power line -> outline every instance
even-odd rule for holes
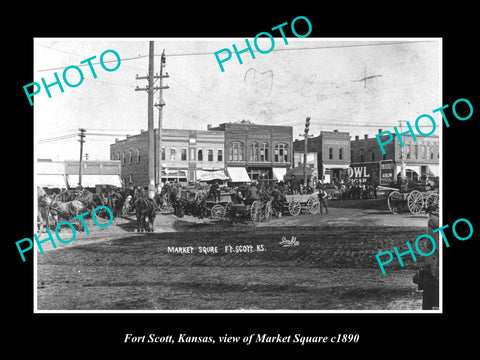
[[[403,44],[426,43],[432,43],[436,41],[428,40],[419,40],[417,41],[406,41],[386,42],[363,44],[335,45],[308,47],[293,48],[295,47],[274,49],[270,52],[287,51],[294,51],[317,50],[339,48],[351,48],[356,47],[377,46],[398,45]],[[193,56],[212,55],[216,52],[194,52],[190,53],[182,53],[164,54],[168,57]],[[135,57],[125,58],[120,58],[121,61],[127,61],[136,60],[148,57],[150,55],[139,55]],[[45,69],[36,70],[40,72],[65,69],[68,65],[67,66]],[[104,61],[103,63],[117,62],[117,60],[112,60],[110,61]],[[64,52],[70,54],[74,54],[63,51],[56,49],[50,48],[53,50]],[[163,54],[155,54],[154,57],[161,57]],[[86,66],[89,64],[79,64],[78,67]],[[97,63],[92,63],[93,66],[101,63],[99,62],[95,62]],[[253,52],[259,52],[252,49]],[[48,48],[50,47],[44,46],[42,46]]]

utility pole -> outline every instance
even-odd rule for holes
[[[304,186],[307,186],[308,183],[307,178],[307,167],[306,163],[307,163],[308,142],[308,138],[313,136],[314,135],[309,135],[310,117],[307,117],[305,123],[305,128],[304,133],[299,135],[304,137],[304,151],[303,168],[303,172]]]
[[[79,128],[80,134],[77,135],[81,138],[78,140],[80,143],[80,151],[79,166],[79,170],[78,185],[81,186],[82,182],[82,176],[81,172],[82,168],[83,147],[83,143],[86,141],[84,139],[85,135],[86,129],[82,128]]]
[[[154,79],[160,76],[154,76],[154,41],[149,41],[149,67],[148,76],[136,76],[137,81],[138,80],[148,79],[148,83],[147,87],[143,88],[136,87],[135,91],[147,91],[148,95],[148,174],[149,182],[148,187],[149,191],[148,196],[153,199],[155,192],[156,163],[155,154],[155,143],[153,109],[154,111],[154,91],[160,89],[160,87],[154,87]]]
[[[156,182],[158,185],[161,181],[162,171],[161,159],[162,147],[161,135],[162,131],[163,113],[163,106],[165,106],[165,103],[163,99],[163,90],[169,88],[169,86],[163,86],[163,78],[168,78],[169,76],[167,71],[165,75],[163,75],[163,68],[166,62],[165,55],[165,50],[164,48],[161,56],[160,67],[160,75],[155,77],[160,79],[160,86],[158,87],[159,91],[159,103],[154,105],[159,109],[158,128],[158,138],[157,142],[158,144],[158,148],[155,152],[157,158],[156,165]]]
[[[401,152],[400,157],[401,155],[401,183],[403,183],[406,178],[405,161],[404,151],[404,147],[402,145],[400,148]],[[399,120],[399,122],[400,132],[403,133],[402,125],[403,121],[401,120]]]

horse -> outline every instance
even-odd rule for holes
[[[46,207],[47,213],[47,218],[51,215],[54,220],[54,225],[57,226],[58,224],[58,217],[65,218],[63,219],[69,220],[87,211],[87,207],[83,203],[77,200],[74,200],[66,202],[58,201],[54,196],[54,198],[47,196],[42,199],[42,204]],[[83,223],[79,218],[79,230],[84,231]],[[50,225],[48,219],[47,221],[47,226]]]
[[[155,204],[154,200],[149,198],[145,196],[141,196],[136,198],[134,202],[137,219],[137,232],[149,231],[153,232],[154,230],[153,226],[155,217]],[[148,218],[148,224],[146,219]]]

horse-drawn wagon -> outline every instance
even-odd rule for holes
[[[400,212],[408,210],[411,214],[419,214],[423,210],[431,212],[432,211],[439,211],[439,196],[438,189],[432,189],[429,187],[419,187],[415,188],[394,190],[389,193],[387,200],[388,208],[393,214],[397,214]]]
[[[285,195],[285,199],[284,208],[291,214],[289,215],[295,216],[299,215],[302,210],[308,210],[311,214],[315,214],[319,213],[320,209],[320,203],[318,197],[318,192],[308,194],[299,194]]]
[[[230,225],[239,222],[245,223],[250,222],[254,225],[261,221],[262,215],[262,204],[260,200],[256,200],[251,204],[235,204],[231,201],[226,204],[224,217]]]

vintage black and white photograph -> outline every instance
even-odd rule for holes
[[[19,244],[19,256],[34,251],[34,312],[415,312],[442,312],[442,256],[436,229],[441,226],[442,150],[442,63],[442,38],[309,38],[300,18],[296,34],[285,28],[285,38],[278,31],[253,38],[34,38],[34,78],[25,91],[25,104],[34,103],[35,240],[30,250],[27,241]],[[458,116],[468,114],[468,104],[458,103]]]

